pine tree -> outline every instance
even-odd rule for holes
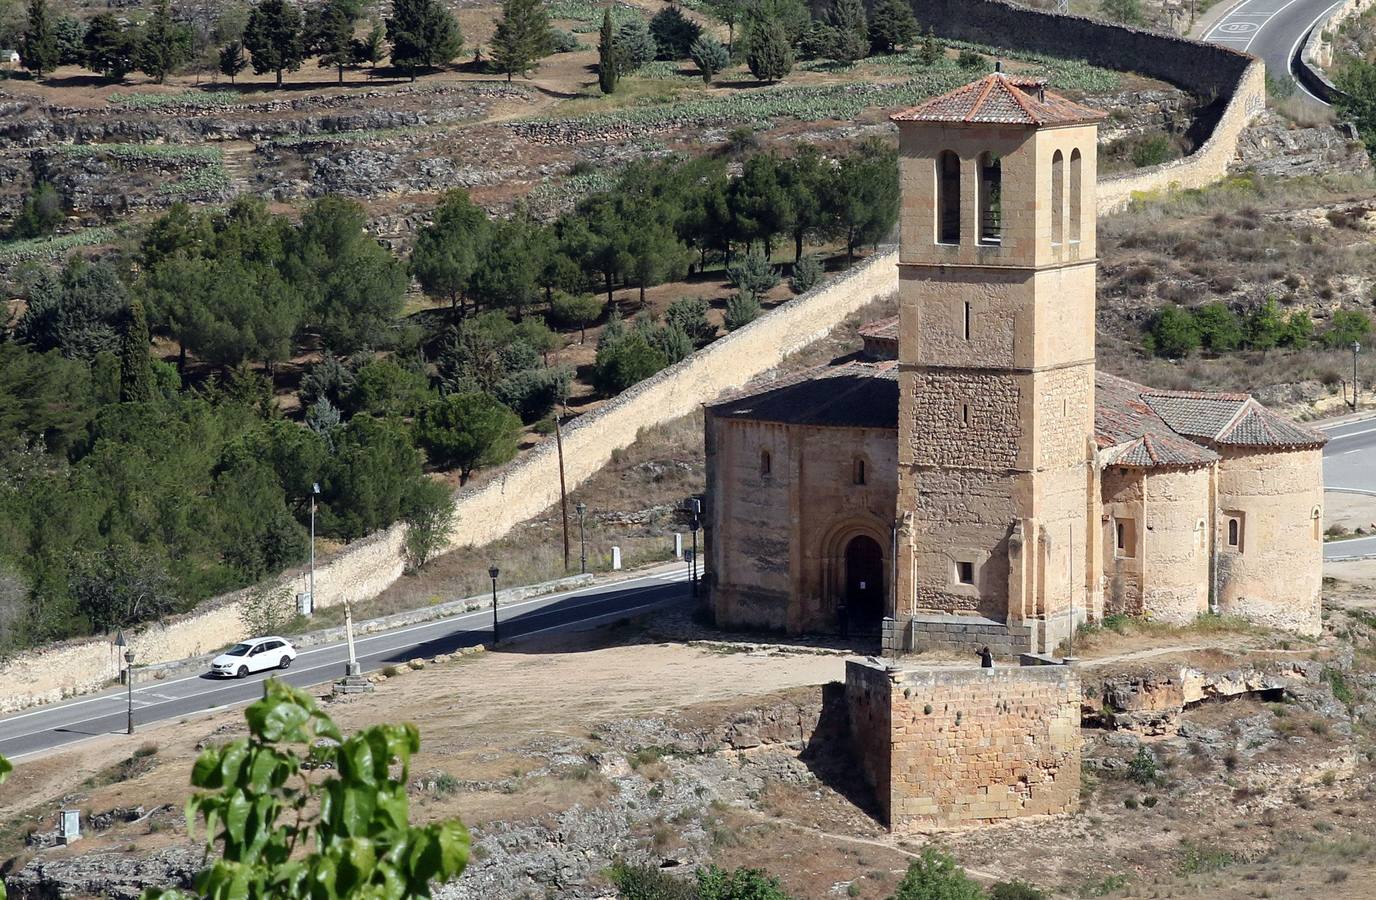
[[[45,72],[51,71],[58,65],[60,52],[55,29],[46,0],[29,0],[27,15],[27,24],[23,33],[20,49],[22,65],[41,78]]]
[[[168,75],[173,73],[191,58],[191,36],[187,28],[173,22],[169,0],[156,0],[152,16],[146,25],[143,37],[139,44],[137,55],[138,68],[153,78],[159,83],[163,83]]]
[[[865,56],[870,44],[868,25],[862,0],[834,0],[827,19],[833,31],[833,42],[828,54],[829,58],[842,63],[851,63]]]
[[[693,42],[688,55],[698,67],[704,82],[709,84],[716,73],[722,71],[730,62],[729,52],[715,37],[705,32]]]
[[[544,0],[503,0],[502,17],[490,42],[492,57],[499,71],[505,72],[509,83],[515,73],[524,75],[539,60],[553,52],[553,35],[550,28],[548,13]]]
[[[319,55],[318,62],[319,67],[336,67],[338,83],[343,84],[344,69],[355,61],[353,33],[361,13],[357,0],[329,0],[313,17],[311,43]]]
[[[142,402],[152,399],[151,372],[149,353],[150,335],[143,304],[138,298],[134,298],[129,305],[127,317],[120,344],[120,402]]]
[[[230,78],[232,85],[237,75],[241,73],[248,64],[244,54],[243,44],[239,41],[234,41],[220,48],[218,65],[220,72]]]
[[[918,33],[918,26],[910,5],[906,0],[877,0],[874,6],[869,25],[869,38],[872,51],[878,53],[893,53],[900,45],[905,46],[911,43]]]
[[[418,68],[429,68],[449,62],[461,51],[464,39],[458,22],[438,0],[394,0],[392,16],[386,19],[386,33],[391,45],[391,57],[393,64],[407,73],[414,82]]]
[[[133,67],[134,43],[130,36],[113,14],[106,12],[92,18],[83,39],[86,55],[86,67],[111,81],[120,82]]]
[[[752,24],[747,36],[748,49],[747,56],[747,64],[752,74],[761,82],[773,82],[782,78],[791,71],[793,64],[792,48],[782,27],[774,21],[765,21]]]
[[[262,0],[251,10],[243,37],[243,44],[251,55],[254,71],[259,74],[271,71],[275,73],[277,87],[282,85],[284,71],[294,71],[300,67],[306,53],[301,14],[295,5],[287,0]]]
[[[635,18],[625,22],[617,29],[615,43],[622,68],[626,71],[635,71],[653,61],[658,53],[658,47],[644,19]]]
[[[620,74],[620,61],[609,7],[604,13],[604,19],[600,30],[598,51],[599,57],[599,87],[604,94],[610,94],[615,91]]]
[[[373,69],[385,55],[385,31],[381,24],[375,23],[363,39],[355,39],[352,44],[354,61],[358,63],[368,63]]]
[[[694,41],[703,33],[699,25],[686,17],[674,6],[667,6],[653,16],[649,24],[649,30],[657,45],[657,58],[667,60],[676,60],[686,58]]]

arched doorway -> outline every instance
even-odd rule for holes
[[[862,634],[879,632],[885,611],[884,558],[881,546],[869,536],[859,535],[849,540],[845,550],[845,617],[841,624],[846,632]]]

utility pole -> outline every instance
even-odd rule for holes
[[[127,641],[121,628],[118,632],[114,644],[115,648],[124,648],[123,657],[126,663],[126,667],[124,672],[127,689],[127,735],[135,734],[134,727],[132,696],[132,689],[133,679],[132,666],[134,658],[134,651]]]
[[[561,426],[559,412],[554,415],[561,499],[561,511],[563,542],[564,571],[568,572],[570,565],[570,546],[569,523],[567,496]]]
[[[1351,346],[1353,358],[1352,380],[1353,386],[1352,411],[1357,411],[1359,406],[1359,387],[1357,367],[1357,360],[1361,347],[1360,343],[1354,340]]]
[[[585,521],[586,505],[580,501],[576,506],[576,511],[579,519],[580,537],[580,574],[586,574],[587,570],[586,542],[585,537]]]

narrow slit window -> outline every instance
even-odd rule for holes
[[[962,409],[961,416],[963,425],[968,427],[970,423],[970,407],[968,403],[966,404],[962,404]]]
[[[1071,154],[1069,164],[1069,241],[1074,242],[1079,242],[1081,238],[1081,186],[1081,155],[1079,149],[1074,149]]]
[[[963,306],[963,336],[966,341],[971,340],[972,328],[972,310],[971,303],[967,301]]]
[[[771,473],[772,462],[771,455],[768,451],[762,451],[760,457],[759,471],[762,477],[768,477]]]
[[[1001,243],[1002,220],[1001,199],[1001,160],[992,153],[986,152],[979,156],[978,176],[979,243],[986,245],[997,245]]]
[[[1227,518],[1226,535],[1227,545],[1241,553],[1244,549],[1245,537],[1244,520],[1241,513],[1229,513]]]
[[[856,485],[866,485],[866,469],[865,460],[857,457],[853,462],[853,483]]]
[[[974,568],[974,563],[970,561],[957,561],[955,564],[955,574],[957,583],[963,585],[974,585],[975,581]]]
[[[1135,520],[1128,518],[1116,518],[1115,523],[1115,555],[1119,558],[1129,559],[1135,558],[1137,541]]]
[[[1053,154],[1051,169],[1051,196],[1050,200],[1052,213],[1051,228],[1051,241],[1053,246],[1062,244],[1064,237],[1065,185],[1065,164],[1062,152],[1058,150]]]
[[[955,245],[960,244],[960,160],[954,152],[944,151],[938,155],[936,163],[937,191],[937,243]]]

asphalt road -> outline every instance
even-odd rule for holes
[[[502,645],[513,639],[546,633],[578,631],[611,623],[628,615],[685,602],[690,596],[686,566],[637,578],[503,605],[498,612]],[[194,713],[251,702],[262,695],[262,680],[275,676],[300,687],[321,684],[343,676],[348,647],[342,642],[302,651],[289,670],[258,673],[241,680],[222,680],[199,674],[135,687],[133,693],[135,725],[185,717]],[[17,760],[95,736],[126,733],[128,697],[122,688],[0,718],[0,755]],[[492,611],[486,610],[356,638],[357,659],[366,672],[420,657],[428,657],[491,641]]]
[[[1330,439],[1324,450],[1324,481],[1326,490],[1376,494],[1376,418],[1342,424],[1324,429]],[[1326,543],[1324,549],[1325,558],[1333,558],[1376,554],[1376,536]]]
[[[1258,56],[1264,61],[1268,75],[1277,80],[1288,77],[1293,80],[1293,61],[1310,30],[1332,9],[1341,4],[1332,0],[1243,0],[1225,13],[1203,36],[1203,40]],[[1316,103],[1322,102],[1296,81],[1300,91]]]

